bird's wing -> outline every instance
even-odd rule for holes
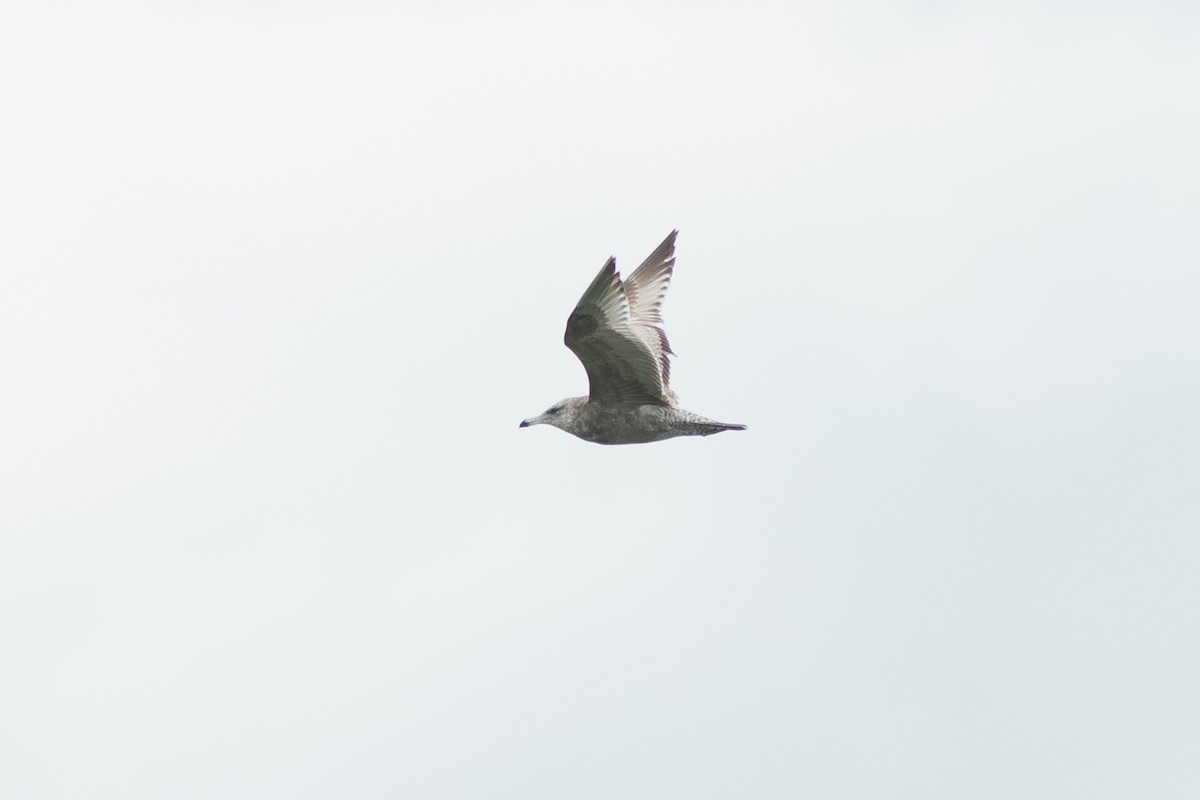
[[[667,338],[661,327],[661,305],[670,281],[674,263],[674,247],[677,231],[673,231],[628,279],[622,281],[615,267],[615,260],[610,258],[585,292],[568,320],[564,341],[582,362],[589,377],[589,399],[605,404],[643,404],[674,405],[675,397],[669,386],[669,368],[668,355],[672,354]]]

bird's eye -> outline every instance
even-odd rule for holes
[[[549,408],[548,413],[551,414],[558,414],[561,409],[561,407],[555,407]]]

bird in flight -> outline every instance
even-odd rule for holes
[[[627,444],[652,442],[680,436],[704,436],[728,430],[745,430],[745,425],[721,423],[679,408],[675,394],[669,387],[671,349],[663,329],[660,309],[673,272],[676,231],[672,231],[647,259],[624,281],[616,270],[615,258],[610,257],[579,301],[567,321],[564,342],[582,362],[589,379],[589,396],[563,399],[539,415],[520,422],[520,428],[546,423],[587,441],[603,444]]]

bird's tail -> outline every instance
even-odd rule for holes
[[[722,423],[713,421],[709,421],[702,424],[700,435],[705,436],[729,430],[746,430],[748,426],[741,424]]]

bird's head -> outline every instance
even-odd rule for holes
[[[523,428],[539,424],[546,424],[569,431],[577,413],[587,401],[586,397],[566,398],[556,403],[541,414],[522,421],[519,426]]]

